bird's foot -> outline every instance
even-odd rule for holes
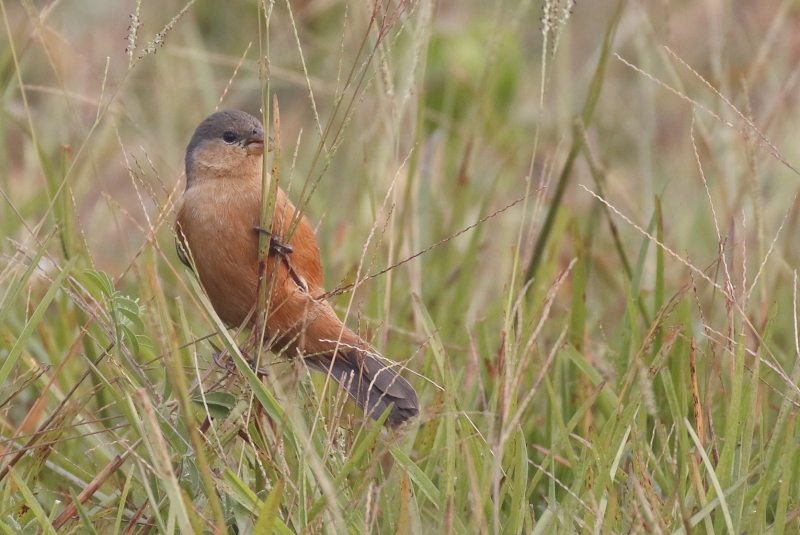
[[[287,256],[293,252],[293,248],[292,246],[281,242],[278,237],[268,230],[260,226],[253,226],[256,232],[265,234],[270,237],[270,253],[282,256]]]
[[[235,373],[237,370],[232,358],[228,359],[223,363],[221,352],[214,352],[212,357],[216,365],[231,373]],[[240,350],[243,357],[253,371],[259,378],[264,377],[269,375],[269,371],[264,368],[257,368],[254,360],[248,353],[243,350]],[[225,352],[226,356],[227,352]]]
[[[269,375],[269,371],[264,368],[258,368],[256,360],[247,352],[241,349],[241,353],[251,370],[260,378],[264,377]]]
[[[223,362],[222,359],[223,352],[214,352],[212,355],[213,360],[218,367],[222,368],[231,373],[235,373],[236,369],[232,359],[227,359],[227,362]],[[227,356],[227,350],[223,353]]]

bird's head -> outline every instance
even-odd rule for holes
[[[187,182],[187,189],[198,180],[243,177],[260,176],[261,163],[265,144],[264,130],[259,120],[245,112],[237,110],[224,110],[208,116],[196,129],[187,148],[185,158]]]

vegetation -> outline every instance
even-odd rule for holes
[[[798,45],[800,14],[796,2],[639,2],[366,0],[47,2],[0,0],[0,435],[0,532],[5,533],[482,533],[783,533],[800,531],[800,377],[797,308],[798,218]],[[387,356],[401,363],[420,394],[422,414],[396,432],[366,418],[323,376],[265,351],[262,378],[251,370],[238,350],[247,334],[224,330],[192,274],[177,261],[172,224],[183,187],[183,154],[194,127],[216,108],[237,108],[261,115],[275,140],[266,168],[316,225],[332,301],[342,317]]]

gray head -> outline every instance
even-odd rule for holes
[[[211,145],[217,146],[224,151],[226,145],[229,152],[241,152],[242,156],[247,155],[259,155],[263,153],[264,139],[263,127],[258,119],[248,113],[237,110],[224,110],[210,115],[197,127],[190,141],[186,151],[185,161],[187,181],[187,188],[191,186],[195,157],[198,152]]]

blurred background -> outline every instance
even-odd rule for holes
[[[213,333],[174,253],[173,219],[184,185],[184,150],[197,124],[216,109],[234,108],[271,119],[273,94],[280,106],[281,184],[316,227],[330,291],[377,272],[444,240],[442,244],[332,300],[337,309],[379,349],[430,380],[415,377],[430,435],[410,434],[403,446],[434,482],[445,450],[437,422],[455,402],[489,452],[504,452],[506,424],[520,431],[529,459],[548,464],[549,475],[526,486],[528,527],[563,500],[587,499],[585,457],[556,440],[562,427],[552,422],[583,414],[570,430],[589,443],[625,408],[610,403],[578,411],[599,383],[626,401],[635,363],[659,362],[676,382],[677,396],[659,382],[644,388],[640,440],[659,435],[651,455],[672,451],[684,416],[711,434],[703,444],[718,457],[726,442],[713,434],[724,428],[731,395],[757,392],[740,417],[754,421],[753,451],[765,449],[774,430],[786,427],[781,405],[797,395],[790,376],[796,354],[794,287],[799,256],[797,199],[800,162],[800,4],[794,1],[643,0],[629,1],[392,1],[298,0],[261,4],[255,1],[181,1],[3,0],[0,39],[0,290],[0,359],[15,357],[0,377],[3,450],[25,423],[31,433],[86,368],[72,353],[96,355],[114,338],[114,312],[92,311],[100,292],[82,277],[88,268],[109,274],[119,295],[139,300],[141,321],[128,326],[142,346],[104,374],[126,376],[139,362],[160,403],[168,404],[170,385],[159,359],[168,350],[154,305],[163,294],[182,343]],[[704,485],[683,464],[675,481],[656,484],[663,526],[684,526],[669,497],[681,494],[684,520],[707,503],[690,489]],[[65,262],[76,257],[72,275],[16,352],[23,329]],[[782,502],[774,489],[764,496],[765,510],[749,516],[741,493],[736,528],[771,526]],[[114,414],[102,380],[82,392],[84,406]],[[764,474],[768,461],[754,457],[725,477],[757,473],[778,485],[779,472]],[[72,460],[75,451],[64,449],[78,487],[100,460]],[[181,353],[185,367],[213,367],[210,347],[199,343],[196,354]],[[693,405],[688,356],[693,340],[697,346],[700,400]],[[282,363],[275,378],[294,398],[292,366]],[[49,502],[70,494],[54,482],[55,471],[44,476]],[[73,347],[84,324],[95,313],[90,342]],[[452,378],[436,366],[436,339],[442,344]],[[488,495],[498,470],[487,465],[479,480]],[[42,249],[38,269],[22,284],[21,274]],[[660,355],[667,327],[681,332]],[[488,504],[484,527],[499,523]],[[59,394],[40,395],[51,378]],[[108,442],[122,441],[124,430],[111,432]],[[423,513],[419,524],[442,527]],[[644,229],[673,252],[660,250]],[[470,504],[481,484],[458,504]],[[604,198],[626,221],[587,191]],[[736,354],[749,370],[737,372]],[[685,434],[680,451],[694,447]]]

